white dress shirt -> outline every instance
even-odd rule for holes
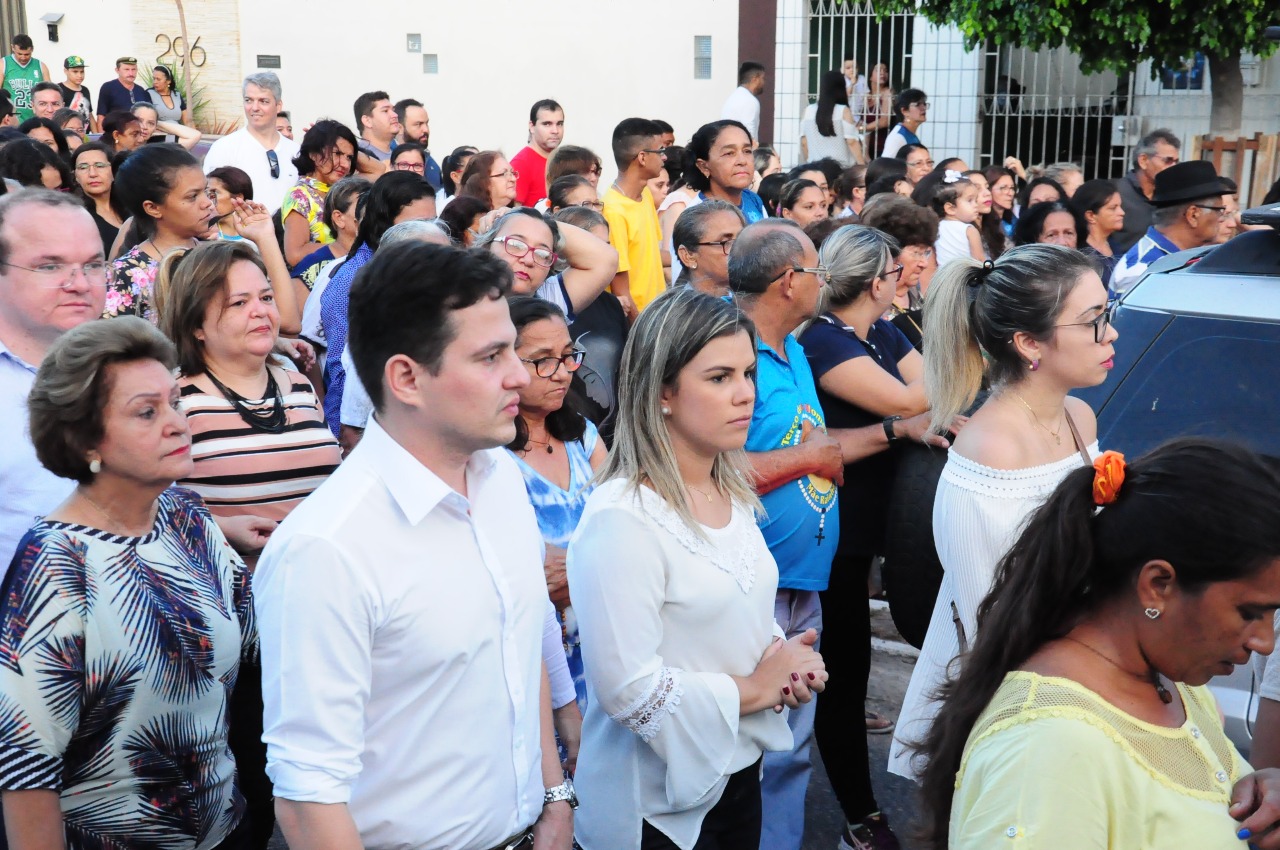
[[[759,100],[753,93],[743,86],[738,86],[727,98],[722,108],[721,119],[730,119],[739,121],[747,128],[754,144],[759,144],[758,132],[761,108]]]
[[[264,736],[276,796],[295,801],[348,804],[364,848],[438,848],[486,850],[533,823],[542,811],[540,696],[543,625],[550,605],[543,577],[541,536],[516,463],[501,449],[475,453],[467,467],[467,499],[450,489],[370,418],[363,440],[332,476],[276,529],[258,564],[254,580],[263,666]]]
[[[273,214],[279,210],[286,194],[298,181],[298,172],[292,161],[299,153],[299,143],[279,134],[274,150],[279,164],[278,177],[272,177],[267,149],[243,127],[238,130],[214,142],[206,153],[203,163],[203,168],[205,175],[221,166],[234,166],[246,172],[251,180],[254,192],[253,200],[264,205]]]
[[[793,739],[785,716],[770,709],[740,717],[740,693],[731,676],[749,676],[778,632],[773,615],[778,576],[777,566],[750,511],[738,506],[723,529],[702,528],[705,537],[698,536],[655,492],[642,487],[637,495],[619,478],[602,483],[591,495],[567,553],[568,581],[578,619],[588,688],[588,702],[575,782],[581,804],[575,817],[575,837],[586,850],[637,850],[644,819],[683,849],[695,846],[704,817],[720,798],[730,774],[753,765],[765,750],[790,751]]]
[[[74,481],[56,476],[42,465],[36,457],[29,430],[27,399],[34,381],[37,366],[25,362],[0,342],[0,446],[4,447],[0,454],[0,581],[4,578],[19,543],[28,530],[69,496],[76,485]]]

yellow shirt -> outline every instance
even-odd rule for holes
[[[1086,688],[1070,680],[1022,672],[1010,672],[970,734],[957,778],[949,831],[950,850],[1032,850],[1142,850],[1146,848],[1195,848],[1199,850],[1240,850],[1244,845],[1235,835],[1240,825],[1227,814],[1232,787],[1241,776],[1253,772],[1224,734],[1213,697],[1206,687],[1176,686],[1188,716],[1181,728],[1160,727],[1127,715]]]
[[[665,289],[666,285],[661,258],[661,229],[654,202],[647,186],[643,189],[640,201],[633,201],[612,186],[605,192],[603,213],[610,226],[610,241],[619,254],[618,271],[628,273],[631,297],[638,310],[642,310]]]

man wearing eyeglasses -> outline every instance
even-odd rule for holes
[[[255,201],[262,203],[273,215],[279,210],[285,195],[297,182],[298,174],[293,162],[299,151],[299,144],[280,133],[277,128],[277,117],[282,109],[282,92],[279,77],[272,71],[254,73],[245,78],[242,89],[246,122],[242,128],[214,142],[205,156],[203,167],[205,175],[222,166],[232,166],[247,172],[252,182]]]
[[[610,240],[619,255],[618,270],[610,287],[631,320],[666,287],[661,254],[661,229],[647,182],[660,175],[665,162],[665,151],[659,147],[662,130],[653,120],[629,117],[618,124],[613,133],[612,148],[620,176],[605,192],[603,213],[610,226]]]
[[[7,568],[21,538],[36,520],[52,510],[69,495],[76,483],[50,473],[37,459],[27,428],[26,400],[38,368],[50,346],[67,330],[102,316],[106,295],[106,268],[102,243],[93,220],[83,206],[69,195],[38,189],[28,189],[0,198],[0,446],[0,538],[0,579]]]
[[[1113,252],[1117,255],[1124,254],[1146,234],[1151,223],[1154,207],[1151,200],[1154,192],[1156,175],[1179,162],[1181,141],[1170,129],[1162,128],[1155,130],[1143,137],[1133,152],[1133,169],[1123,177],[1116,181],[1125,215],[1123,229],[1111,236],[1110,241]]]
[[[528,130],[528,144],[511,159],[511,167],[518,171],[516,200],[520,205],[533,207],[548,196],[545,175],[549,156],[562,142],[564,130],[565,116],[563,109],[555,100],[543,99],[531,106]]]
[[[1229,210],[1222,198],[1234,187],[1218,176],[1212,164],[1206,161],[1194,160],[1168,167],[1156,175],[1150,204],[1153,208],[1150,228],[1121,258],[1112,273],[1111,288],[1117,294],[1121,294],[1141,278],[1149,264],[1168,254],[1215,243],[1223,218]]]

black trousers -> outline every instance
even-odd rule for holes
[[[237,682],[229,701],[229,726],[228,743],[236,762],[238,783],[247,805],[242,825],[240,850],[266,850],[274,830],[273,787],[265,772],[266,762],[266,745],[262,740],[263,728],[262,671],[259,664],[242,663],[238,672]]]
[[[872,559],[837,556],[833,562],[828,590],[819,592],[824,615],[820,649],[829,675],[829,682],[817,702],[815,717],[815,739],[834,792],[847,820],[855,824],[879,809],[871,784],[868,748],[864,716],[871,659],[870,642],[870,616],[867,587]]]
[[[705,816],[694,850],[753,850],[759,847],[761,828],[760,760],[752,765],[731,775],[720,799]],[[677,845],[663,833],[645,821],[642,826],[641,850],[678,850]]]

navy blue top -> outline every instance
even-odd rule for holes
[[[115,79],[103,83],[99,92],[97,110],[98,116],[104,116],[113,111],[129,111],[134,103],[151,103],[149,93],[143,86],[135,84],[132,90],[127,90],[119,80]]]

